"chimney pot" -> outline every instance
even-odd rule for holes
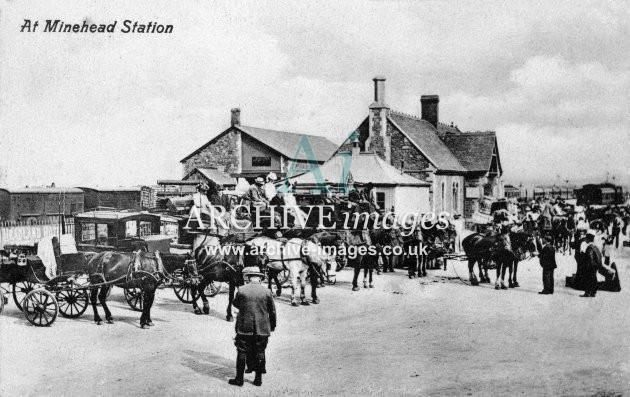
[[[430,123],[437,129],[439,121],[439,95],[421,95],[421,112],[422,118]]]
[[[232,108],[231,111],[231,126],[240,125],[240,108]]]
[[[385,104],[385,84],[386,78],[383,76],[377,76],[373,78],[374,84],[374,101],[379,104]]]

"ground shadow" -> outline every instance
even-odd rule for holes
[[[203,352],[188,350],[184,350],[185,355],[182,359],[182,365],[202,375],[207,376],[226,381],[235,375],[235,361],[209,352]]]

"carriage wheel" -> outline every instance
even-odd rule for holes
[[[192,288],[190,284],[185,282],[173,284],[173,289],[177,297],[181,302],[186,303],[193,303],[192,294]]]
[[[23,310],[22,303],[27,294],[34,290],[37,285],[29,281],[21,281],[13,284],[12,287],[12,293],[14,301],[17,307],[21,310]]]
[[[213,281],[205,288],[204,293],[206,296],[213,297],[217,295],[220,291],[222,286],[222,283],[214,281]]]
[[[56,298],[58,302],[60,312],[63,317],[72,318],[78,318],[86,311],[89,304],[88,294],[86,290],[70,289],[72,290],[64,290],[56,292]]]
[[[43,289],[36,289],[29,292],[25,297],[23,301],[23,311],[27,319],[32,325],[40,327],[51,325],[55,320],[59,311],[58,303],[52,293]]]
[[[125,299],[131,308],[136,311],[142,311],[143,307],[142,289],[137,287],[125,287],[124,290]]]
[[[347,256],[343,255],[342,257],[341,255],[336,257],[337,268],[336,271],[338,272],[342,270],[347,266],[348,260]]]

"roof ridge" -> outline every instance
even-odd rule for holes
[[[390,112],[394,114],[403,116],[411,118],[419,121],[423,121],[428,122],[419,116],[406,113],[394,110],[390,110]]]
[[[237,125],[234,127],[240,128],[240,127],[257,129],[259,130],[263,130],[277,132],[286,134],[290,134],[298,136],[306,135],[310,137],[315,137],[327,139],[328,141],[333,142],[327,137],[322,135],[318,135],[310,133],[301,133],[297,132],[280,130],[261,127],[257,127],[244,125]]]

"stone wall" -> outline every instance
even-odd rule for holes
[[[391,165],[399,169],[403,160],[404,162],[404,171],[410,175],[423,180],[427,180],[429,176],[426,170],[433,167],[429,161],[412,142],[408,139],[395,127],[391,123],[387,123],[387,135],[391,142]],[[403,149],[403,147],[407,147],[407,149]]]
[[[234,173],[238,172],[240,154],[238,148],[238,141],[240,138],[239,134],[236,130],[232,129],[217,139],[205,148],[187,160],[183,164],[183,171],[184,177],[195,168],[204,167],[215,167],[227,173]]]

